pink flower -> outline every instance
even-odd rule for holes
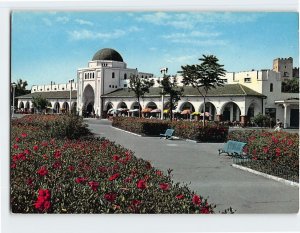
[[[87,178],[81,177],[79,177],[75,179],[75,182],[78,183],[83,183],[87,181]]]
[[[146,189],[147,188],[145,180],[139,180],[137,183],[137,188],[142,189]]]
[[[93,181],[91,181],[88,183],[90,187],[91,187],[93,191],[97,191],[99,184],[100,183]]]
[[[177,196],[176,194],[176,199],[183,199],[184,197],[184,195],[182,194],[178,194]]]
[[[34,147],[33,145],[33,150],[36,151],[40,148],[36,145]]]
[[[54,153],[54,158],[56,158],[57,159],[61,157],[61,151],[60,150],[56,150]]]
[[[27,136],[27,134],[26,133],[22,133],[21,136],[21,137],[26,138]]]
[[[44,176],[48,174],[48,171],[45,166],[42,166],[37,172],[39,175]]]
[[[109,192],[111,193],[106,193],[104,196],[105,199],[110,202],[114,202],[117,196],[117,194],[115,193]]]
[[[117,155],[113,155],[113,160],[115,161],[117,161],[121,158]]]
[[[14,149],[18,149],[20,147],[16,144],[14,144],[13,147]]]

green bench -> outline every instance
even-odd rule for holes
[[[171,139],[173,135],[174,131],[174,129],[167,129],[165,133],[164,134],[160,134],[160,138],[165,137],[167,139]]]
[[[243,153],[243,149],[246,144],[247,143],[235,141],[230,140],[225,143],[223,148],[222,149],[218,149],[220,156],[223,153],[225,153],[229,155],[234,157],[245,158],[247,157],[247,155]]]

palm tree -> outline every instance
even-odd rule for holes
[[[199,93],[203,98],[204,106],[204,112],[205,114],[206,97],[209,90],[218,86],[223,86],[223,81],[221,77],[225,76],[225,72],[224,65],[220,65],[217,57],[213,55],[203,55],[203,57],[199,59],[201,62],[200,64],[192,65],[181,66],[182,71],[178,71],[183,75],[183,81],[182,81],[184,85],[190,85],[195,88],[196,88]],[[203,115],[203,126],[205,126],[205,118]]]

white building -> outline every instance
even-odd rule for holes
[[[70,100],[71,95],[71,109],[76,109],[80,115],[87,112],[104,117],[109,109],[127,108],[130,110],[138,109],[139,107],[133,92],[128,92],[129,78],[131,74],[138,75],[142,78],[154,78],[152,73],[139,72],[136,68],[128,68],[121,55],[116,51],[112,49],[103,49],[98,51],[88,63],[87,68],[79,68],[77,71],[77,82],[64,84],[56,84],[33,86],[30,94],[18,97],[18,107],[28,109],[32,107],[31,100],[33,96],[41,95],[49,100],[51,104],[52,111],[59,113],[63,107],[63,109],[69,110]],[[224,78],[225,86],[210,90],[207,96],[205,111],[211,114],[210,119],[218,121],[236,121],[246,124],[250,118],[260,113],[269,115],[273,120],[279,119],[284,122],[284,127],[299,127],[299,99],[298,93],[282,93],[281,88],[282,78],[281,73],[274,70],[251,71],[237,72],[228,72]],[[175,111],[179,112],[186,109],[193,111],[203,111],[203,99],[195,89],[191,87],[185,87],[184,97],[181,98]],[[156,84],[142,100],[140,108],[165,109],[168,107],[167,96],[163,105],[161,99],[161,90]],[[177,77],[179,83],[181,83],[182,77]]]

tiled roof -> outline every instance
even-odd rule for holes
[[[70,97],[70,91],[52,91],[50,92],[36,92],[28,94],[21,96],[16,97],[16,98],[23,99],[31,99],[33,97],[41,96],[42,98],[51,99],[69,99]],[[75,90],[73,90],[71,94],[71,98],[74,99],[78,98],[77,97],[77,91]]]
[[[254,96],[263,98],[267,97],[243,85],[239,84],[226,84],[226,85],[215,88],[212,89],[208,91],[207,97],[220,96]],[[101,96],[104,97],[131,97],[135,96],[133,91],[128,91],[128,87],[123,89],[119,89],[110,93]],[[190,86],[186,86],[185,88],[184,86],[184,96],[200,96],[200,95],[196,88],[194,88]],[[146,98],[148,96],[152,96],[152,97],[161,95],[161,88],[157,87],[152,87],[154,88],[150,88],[150,92],[145,94]]]

